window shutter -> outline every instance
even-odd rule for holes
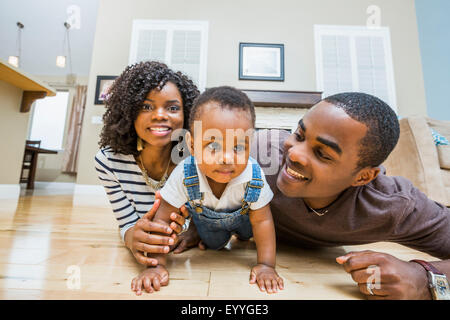
[[[175,70],[179,70],[190,76],[193,81],[197,84],[199,83],[200,71],[201,42],[201,31],[193,30],[176,30],[173,32],[172,51],[170,65]]]
[[[171,68],[176,71],[180,71],[189,76],[202,92],[205,88],[206,82],[207,47],[208,31],[208,21],[154,20],[134,20],[130,48],[129,64],[147,60],[155,60],[164,62]]]
[[[385,55],[383,39],[379,37],[367,36],[365,37],[355,37],[355,44],[357,60],[358,83],[359,85],[358,91],[374,95],[378,97],[384,101],[389,102],[389,94],[387,84],[388,83],[387,78]]]
[[[348,91],[352,91],[352,68],[351,63],[349,37],[345,36],[323,35],[321,38],[322,46],[323,82],[324,97],[340,92]]]
[[[376,29],[369,29],[365,27],[351,26],[339,26],[315,25],[316,53],[317,89],[323,92],[323,97],[342,92],[351,91],[362,92],[374,95],[386,102],[395,110],[397,110],[396,104],[394,79],[392,61],[389,30],[387,27]]]
[[[137,45],[136,62],[148,60],[157,60],[162,62],[166,62],[166,52],[167,30],[162,30],[140,29],[139,32]]]

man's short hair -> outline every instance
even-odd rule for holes
[[[383,101],[375,96],[363,93],[353,92],[344,92],[327,97],[323,100],[343,109],[352,119],[364,124],[368,129],[365,136],[360,140],[359,160],[357,166],[357,170],[367,167],[376,167],[383,163],[392,151],[398,142],[400,131],[398,119],[394,111]]]

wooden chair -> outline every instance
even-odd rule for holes
[[[21,183],[27,183],[27,188],[33,185],[35,181],[30,181],[34,176],[33,172],[36,170],[36,161],[33,161],[33,157],[35,153],[29,150],[27,150],[26,146],[40,147],[41,141],[39,140],[26,140],[26,144],[24,154],[21,173],[20,182]]]

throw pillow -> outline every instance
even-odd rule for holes
[[[450,145],[449,140],[448,142],[447,138],[440,134],[436,131],[430,127],[431,131],[435,145],[437,146],[444,145]]]

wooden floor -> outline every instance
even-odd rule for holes
[[[229,249],[218,251],[194,249],[178,255],[171,255],[169,259],[170,284],[159,292],[138,297],[130,290],[131,279],[142,269],[120,240],[117,225],[110,208],[104,205],[92,206],[92,199],[86,198],[88,205],[83,205],[78,198],[77,205],[73,205],[72,189],[56,188],[38,189],[33,192],[23,192],[18,202],[0,198],[0,299],[363,299],[351,277],[335,262],[335,258],[351,250],[371,249],[384,251],[403,259],[421,258],[430,260],[429,256],[399,245],[384,243],[362,246],[352,246],[310,251],[284,246],[278,246],[277,269],[285,282],[285,290],[271,295],[259,291],[256,286],[248,284],[249,272],[256,259],[256,253],[253,242],[242,242],[233,238]]]

